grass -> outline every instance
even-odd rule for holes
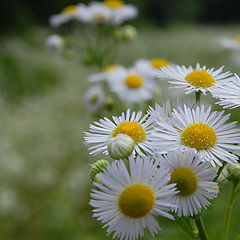
[[[89,199],[90,183],[88,174],[89,164],[100,157],[90,157],[86,147],[83,143],[83,131],[88,130],[88,124],[97,118],[84,109],[82,98],[85,91],[89,85],[87,78],[88,74],[98,71],[97,67],[87,67],[81,64],[82,52],[73,60],[51,55],[45,52],[43,46],[48,30],[40,28],[36,28],[28,31],[23,37],[15,36],[9,37],[5,36],[1,41],[0,50],[0,107],[1,111],[0,126],[0,229],[0,239],[9,240],[17,239],[22,240],[89,240],[112,239],[106,236],[101,224],[91,217],[91,209],[88,204]],[[240,73],[240,66],[234,65],[230,61],[230,54],[218,47],[217,40],[222,36],[235,36],[238,32],[238,26],[189,26],[181,25],[164,29],[153,27],[139,29],[138,39],[130,43],[122,44],[119,49],[115,52],[117,63],[130,67],[137,58],[150,58],[161,57],[178,64],[195,64],[199,62],[210,67],[219,67],[223,65],[230,71]],[[219,196],[210,209],[210,214],[204,215],[207,230],[211,240],[220,238],[226,204],[229,193],[229,186],[224,186]],[[163,230],[157,238],[164,240],[173,239],[188,239],[181,231],[173,221],[160,218],[160,224]],[[229,239],[233,239],[239,232],[240,201],[238,200],[234,208]],[[163,89],[159,96],[159,103],[167,99],[176,97],[182,93]],[[233,111],[232,119],[239,120],[239,109]],[[204,102],[212,101],[209,96],[204,98]],[[148,232],[144,239],[152,239]],[[115,109],[115,113],[122,112],[121,108]],[[76,51],[67,56],[76,56]]]

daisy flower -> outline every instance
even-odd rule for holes
[[[75,20],[84,21],[85,17],[86,19],[87,8],[88,7],[83,4],[80,4],[76,5],[70,5],[63,9],[61,13],[57,14],[51,16],[49,21],[51,26],[53,27],[57,27],[71,20]]]
[[[108,77],[108,83],[111,91],[115,93],[122,100],[130,103],[134,103],[134,104],[143,102],[151,99],[155,96],[154,95],[158,90],[156,81],[144,75],[136,69],[121,69],[123,70],[117,72],[111,73]]]
[[[230,81],[224,82],[214,89],[214,91],[212,91],[212,95],[220,100],[216,103],[220,105],[224,107],[222,108],[230,108],[232,109],[240,106],[240,79],[238,75],[236,73],[234,78]]]
[[[107,7],[110,11],[111,19],[111,24],[116,26],[120,25],[125,21],[135,18],[137,16],[138,12],[137,8],[134,5],[130,4],[125,4],[124,1],[118,0],[105,0],[103,3],[103,5]]]
[[[232,74],[229,72],[222,73],[223,69],[223,66],[215,71],[214,68],[208,69],[207,70],[206,66],[201,67],[199,63],[198,62],[195,69],[191,66],[187,68],[187,67],[178,65],[174,66],[162,67],[158,75],[159,79],[166,79],[171,83],[176,85],[175,88],[184,88],[186,93],[187,94],[200,91],[205,95],[208,91],[211,92],[214,87],[218,85],[221,81],[229,79],[228,77]]]
[[[220,39],[219,43],[221,47],[232,50],[240,50],[240,35],[238,35],[233,38],[229,38],[225,37]]]
[[[104,93],[101,87],[97,85],[89,88],[84,95],[84,105],[86,109],[92,112],[95,112],[99,110],[104,104]]]
[[[109,23],[111,20],[110,10],[103,4],[99,2],[91,2],[87,7],[87,14],[85,15],[84,22],[89,23]]]
[[[118,71],[123,71],[121,70],[126,69],[124,67],[116,64],[110,64],[112,65],[108,65],[103,68],[101,72],[97,73],[91,74],[88,76],[88,80],[91,82],[98,82],[106,80],[108,78],[109,74],[114,73],[118,74]]]
[[[158,126],[153,133],[152,140],[155,144],[156,150],[159,154],[166,153],[168,151],[177,149],[181,151],[184,151],[190,148],[194,149],[200,156],[203,160],[210,161],[213,166],[216,164],[220,166],[222,165],[221,160],[232,164],[238,161],[238,157],[234,154],[238,154],[240,147],[235,144],[240,144],[240,129],[236,128],[237,122],[225,123],[230,118],[230,114],[223,116],[224,111],[219,112],[215,111],[211,113],[211,106],[206,110],[204,104],[201,108],[197,106],[194,110],[184,106],[184,108],[179,107],[177,112],[174,108],[172,115],[172,119],[167,123],[158,121],[159,128]]]
[[[150,60],[144,59],[140,59],[135,62],[134,67],[140,71],[144,74],[148,75],[149,77],[156,78],[159,71],[162,67],[166,67],[171,64],[167,61],[167,60],[159,58],[155,58]]]
[[[133,240],[144,236],[144,229],[148,228],[153,237],[160,229],[159,225],[154,216],[158,215],[173,219],[173,216],[168,213],[169,209],[177,207],[172,203],[171,199],[176,193],[174,188],[175,184],[168,184],[170,177],[168,173],[157,168],[157,164],[147,158],[142,159],[139,155],[136,159],[132,158],[129,159],[129,171],[122,160],[116,161],[109,165],[107,167],[98,177],[102,184],[94,183],[98,190],[92,190],[90,204],[94,209],[93,217],[95,217],[100,221],[105,224],[104,227],[108,227],[107,235],[114,233],[112,238],[116,238]]]
[[[205,208],[211,203],[207,199],[212,199],[216,197],[218,192],[217,183],[212,181],[216,175],[216,169],[211,166],[208,162],[204,162],[200,160],[198,155],[192,150],[188,150],[184,152],[176,151],[168,152],[168,154],[160,157],[160,168],[166,168],[171,176],[169,183],[175,183],[178,191],[177,195],[173,196],[174,201],[178,207],[172,211],[174,211],[177,213],[178,217],[191,215],[192,216],[201,212],[202,207]]]
[[[113,121],[109,120],[108,118],[100,119],[99,122],[95,122],[94,121],[95,125],[90,124],[90,133],[85,132],[85,141],[86,145],[94,145],[88,149],[91,150],[90,154],[96,155],[100,153],[107,155],[109,154],[107,149],[108,147],[108,142],[115,137],[120,134],[124,134],[130,136],[135,142],[133,153],[134,154],[135,152],[142,156],[149,155],[153,154],[153,146],[150,140],[150,136],[153,128],[152,123],[153,122],[148,119],[148,115],[145,115],[141,120],[142,113],[141,111],[130,113],[129,108],[126,113],[122,113],[122,116],[116,117],[112,117]]]

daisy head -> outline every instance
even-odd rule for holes
[[[206,66],[201,67],[199,63],[198,63],[194,69],[192,66],[188,67],[182,66],[177,66],[179,65],[174,66],[162,67],[158,75],[159,79],[166,79],[171,83],[177,86],[174,87],[177,88],[184,88],[187,95],[188,94],[193,92],[197,92],[201,91],[204,95],[209,91],[210,93],[214,87],[218,85],[222,80],[227,80],[231,74],[232,73],[228,72],[222,73],[223,69],[223,67],[220,68],[216,70],[213,69],[215,68],[207,69]]]
[[[99,85],[97,85],[89,88],[84,95],[84,105],[86,109],[92,112],[95,112],[102,108],[104,104],[104,93],[102,89]]]
[[[204,105],[193,109],[184,106],[184,108],[179,107],[177,112],[174,108],[172,115],[172,119],[168,123],[164,122],[158,122],[159,127],[153,132],[153,142],[155,142],[156,150],[159,153],[165,153],[169,150],[174,150],[176,149],[184,151],[190,148],[194,149],[205,161],[210,161],[213,166],[217,165],[222,166],[222,160],[232,164],[238,161],[238,157],[234,154],[238,154],[239,150],[240,136],[240,129],[236,128],[236,122],[226,123],[230,116],[230,114],[223,116],[224,111],[220,112],[215,111],[211,113],[211,106],[206,110]]]
[[[155,78],[156,78],[159,71],[162,67],[166,67],[171,64],[167,60],[159,58],[155,58],[150,60],[144,59],[140,59],[135,62],[134,67],[136,68],[144,74],[150,77]]]
[[[116,238],[133,240],[144,236],[144,229],[148,228],[153,237],[160,229],[159,225],[154,216],[158,215],[173,219],[173,216],[168,213],[169,209],[177,207],[172,204],[171,197],[176,194],[174,186],[175,184],[168,185],[170,178],[169,174],[157,168],[157,164],[148,158],[143,159],[139,156],[135,159],[131,157],[129,160],[129,169],[127,168],[122,160],[116,161],[107,167],[99,177],[102,184],[94,183],[98,190],[92,190],[90,204],[94,208],[93,212],[94,212],[93,216],[98,218],[103,223],[105,223],[104,227],[108,227],[108,235],[114,233],[112,238]]]
[[[51,16],[49,22],[50,20],[50,25],[53,27],[57,27],[73,19],[75,19],[76,14],[78,11],[78,6],[76,5],[71,5],[66,7],[60,12],[62,13],[56,14]]]
[[[121,25],[123,22],[134,18],[137,16],[138,12],[137,8],[134,5],[130,4],[125,4],[124,1],[120,0],[105,0],[103,3],[103,5],[109,9],[111,17],[110,23],[115,26]]]
[[[109,75],[108,78],[108,83],[111,91],[115,93],[120,99],[127,102],[137,104],[135,103],[139,103],[152,99],[157,91],[157,85],[155,79],[149,78],[148,76],[144,75],[139,71],[136,69],[122,69],[121,71],[115,72]]]
[[[221,38],[219,42],[220,46],[226,49],[233,50],[239,50],[240,48],[240,35],[236,35],[236,36],[231,38],[229,37],[225,37]]]
[[[183,214],[183,216],[187,216],[197,214],[201,211],[202,207],[205,208],[211,203],[208,200],[216,197],[218,192],[217,183],[212,181],[216,175],[216,169],[211,166],[208,162],[204,162],[200,160],[198,155],[192,150],[188,150],[184,152],[176,151],[169,152],[165,155],[160,157],[160,168],[165,168],[167,172],[169,172],[171,177],[169,183],[170,184],[175,183],[178,191],[177,195],[173,196],[175,202],[178,207],[174,210],[180,218]]]
[[[85,132],[85,143],[88,145],[94,145],[89,148],[91,154],[95,155],[101,153],[107,155],[109,154],[108,149],[108,145],[110,140],[114,138],[120,134],[124,134],[127,135],[133,139],[135,144],[133,151],[133,154],[137,153],[142,156],[149,155],[153,154],[153,146],[150,137],[153,128],[152,123],[153,122],[148,119],[148,115],[145,115],[141,120],[142,112],[135,113],[134,111],[131,115],[129,108],[126,113],[122,113],[122,116],[116,117],[112,117],[113,121],[109,120],[108,118],[100,119],[99,122],[95,122],[94,121],[95,125],[90,124],[90,133]]]
[[[225,81],[221,84],[216,87],[212,92],[212,95],[220,100],[216,103],[224,107],[225,108],[235,108],[240,106],[240,79],[238,75],[236,74],[235,73],[235,77],[230,80],[232,81]]]
[[[116,64],[111,64],[106,66],[102,69],[102,71],[98,73],[91,74],[88,76],[88,80],[91,82],[98,82],[107,80],[108,76],[111,74],[116,72],[121,71],[125,68],[124,67]]]

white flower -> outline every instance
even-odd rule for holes
[[[99,177],[102,184],[94,183],[98,190],[92,190],[91,196],[90,205],[94,207],[93,214],[100,221],[105,224],[104,227],[108,227],[108,235],[114,232],[113,238],[117,238],[129,240],[133,240],[144,236],[144,229],[148,228],[153,237],[160,230],[161,230],[158,223],[153,216],[158,215],[173,219],[173,216],[168,213],[171,208],[175,208],[176,206],[172,204],[171,197],[176,194],[173,184],[168,184],[170,178],[169,174],[157,168],[157,164],[147,158],[142,159],[139,155],[137,159],[131,158],[129,160],[130,172],[126,167],[122,160],[116,161],[109,165]]]
[[[97,2],[93,1],[87,7],[87,14],[85,14],[83,19],[85,23],[109,23],[111,19],[109,18],[111,18],[110,14],[110,10],[102,3],[101,2]]]
[[[219,104],[225,108],[235,108],[240,106],[240,79],[237,74],[235,74],[235,78],[232,78],[231,81],[228,81],[224,82],[216,87],[212,93],[213,96],[219,99],[219,102],[216,103]]]
[[[108,81],[110,89],[113,92],[122,100],[131,103],[140,103],[151,99],[155,96],[154,95],[158,90],[157,84],[155,80],[145,76],[145,75],[141,74],[137,69],[123,69],[120,71],[111,73],[108,77]]]
[[[157,58],[149,60],[145,59],[140,59],[135,62],[134,67],[140,71],[143,74],[147,76],[152,78],[156,78],[159,72],[159,71],[162,67],[166,67],[171,64],[167,61],[168,60]]]
[[[132,19],[136,17],[138,13],[138,10],[134,5],[130,4],[125,4],[124,1],[118,0],[106,0],[102,3],[110,10],[111,20],[111,24],[116,26],[120,25],[125,21]]]
[[[97,85],[89,88],[84,95],[84,105],[86,109],[92,112],[95,112],[99,110],[104,104],[104,93],[101,87]]]
[[[88,80],[91,82],[98,82],[107,80],[109,75],[112,73],[116,73],[117,75],[118,71],[123,71],[121,70],[126,69],[124,67],[119,65],[113,64],[110,65],[108,65],[103,68],[101,72],[97,73],[91,74],[88,76]]]
[[[195,69],[191,66],[187,68],[188,67],[182,66],[177,66],[179,65],[174,66],[162,67],[158,75],[159,79],[166,79],[171,83],[176,85],[175,88],[184,88],[186,93],[187,94],[200,91],[205,95],[208,91],[212,93],[213,88],[223,81],[228,80],[231,78],[227,78],[232,74],[229,72],[222,73],[223,69],[223,66],[215,71],[214,68],[208,69],[207,70],[206,66],[200,67],[200,65],[198,62]]]
[[[176,187],[179,192],[177,195],[173,196],[174,201],[178,207],[174,210],[180,218],[183,214],[183,216],[187,216],[197,214],[201,211],[202,207],[206,208],[210,203],[207,199],[212,199],[216,197],[218,192],[217,183],[212,181],[216,175],[216,169],[211,166],[208,162],[204,162],[200,160],[198,155],[192,150],[188,150],[184,152],[177,151],[170,152],[166,155],[160,157],[160,169],[165,167],[171,176],[169,183],[176,183]]]
[[[235,145],[240,143],[240,129],[236,128],[237,122],[225,123],[229,118],[230,114],[223,116],[224,111],[220,112],[215,111],[211,113],[211,107],[205,110],[205,105],[191,109],[185,106],[183,108],[179,107],[178,111],[174,109],[172,114],[172,118],[170,122],[158,122],[159,127],[153,132],[152,140],[155,144],[156,150],[159,154],[165,153],[168,151],[177,149],[181,151],[192,147],[204,160],[210,161],[213,166],[216,164],[220,166],[222,165],[221,160],[232,164],[238,161],[238,157],[233,153],[238,154],[240,146]]]
[[[230,38],[224,37],[220,39],[219,43],[221,47],[232,50],[240,50],[240,35],[238,35],[234,38]]]
[[[131,137],[135,141],[135,145],[134,149],[133,154],[137,153],[142,156],[149,155],[153,154],[153,146],[149,138],[151,134],[153,126],[151,121],[147,119],[148,115],[146,115],[140,120],[142,114],[141,110],[136,113],[134,111],[131,115],[129,108],[126,113],[127,114],[122,113],[122,116],[118,117],[113,117],[113,122],[107,118],[101,119],[97,122],[94,121],[95,125],[90,124],[90,132],[92,133],[85,132],[85,141],[87,145],[95,145],[88,149],[92,151],[89,153],[95,155],[101,153],[107,155],[109,154],[107,148],[108,143],[110,139],[115,137],[119,134],[125,134]]]
[[[46,38],[45,45],[46,50],[53,53],[57,53],[61,52],[63,46],[63,42],[62,38],[58,35],[56,34],[52,34],[54,35],[50,35]]]

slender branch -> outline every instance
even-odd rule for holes
[[[205,228],[202,218],[199,216],[198,216],[194,218],[196,224],[199,232],[199,237],[200,235],[201,240],[208,240],[207,234]]]
[[[217,174],[217,175],[214,179],[213,181],[216,182],[217,182],[217,181],[220,176],[220,175],[222,172],[226,164],[226,162],[223,162],[222,166],[218,169]]]
[[[240,192],[239,190],[235,191],[236,189],[237,184],[233,183],[232,191],[230,197],[228,205],[227,212],[225,217],[223,233],[222,240],[226,240],[227,238],[227,236],[230,224],[232,212],[232,210],[234,203],[237,198],[237,197]]]
[[[200,89],[197,93],[196,91],[196,104],[200,104],[200,100],[201,92]]]

